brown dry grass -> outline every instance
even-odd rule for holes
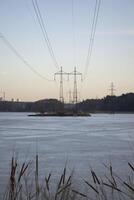
[[[87,199],[104,200],[122,200],[126,199],[134,200],[134,181],[133,177],[134,169],[134,165],[129,162],[127,163],[131,173],[127,176],[127,180],[120,177],[114,172],[112,165],[106,166],[107,175],[103,178],[98,176],[95,171],[91,169],[91,177],[90,181],[88,180],[83,180],[83,187],[85,187],[87,192],[86,193],[75,188],[72,181],[73,179],[73,172],[67,176],[67,167],[65,167],[59,178],[57,186],[55,192],[52,185],[55,184],[51,182],[52,175],[51,173],[46,177],[44,177],[44,181],[41,185],[39,178],[39,164],[38,155],[36,155],[35,166],[35,170],[31,162],[27,163],[22,163],[20,167],[17,160],[13,156],[11,163],[11,168],[8,186],[5,194],[4,195],[3,200],[69,200],[84,199],[89,200]],[[34,173],[30,173],[34,171]]]

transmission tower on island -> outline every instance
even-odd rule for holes
[[[69,73],[64,72],[61,66],[60,71],[56,72],[54,75],[54,80],[56,80],[56,77],[57,75],[60,76],[60,86],[59,99],[63,104],[64,102],[64,98],[63,85],[63,75],[69,75]]]
[[[76,69],[76,67],[74,67],[74,71],[70,73],[69,74],[69,75],[73,75],[74,77],[74,83],[73,96],[73,103],[76,104],[77,104],[78,98],[77,84],[77,76],[80,76],[81,78],[81,82],[82,80],[82,73],[78,72]]]

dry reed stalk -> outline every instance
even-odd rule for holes
[[[39,196],[39,178],[38,174],[39,176],[38,169],[38,156],[36,153],[36,163],[35,176],[35,185],[36,189],[35,187],[36,193],[36,200],[38,200]]]
[[[49,183],[51,175],[51,174],[50,172],[47,179],[45,176],[46,187],[48,191],[50,190]]]
[[[72,193],[73,192],[85,198],[87,198],[87,195],[83,194],[84,193],[79,192],[76,190],[72,189]]]
[[[39,164],[38,155],[36,155],[35,168],[35,183],[35,187],[31,186],[31,191],[28,183],[30,183],[25,178],[29,179],[27,171],[29,167],[29,164],[23,163],[22,164],[20,168],[17,162],[17,161],[13,156],[11,163],[11,168],[9,184],[9,190],[8,195],[5,195],[5,199],[3,200],[55,200],[69,200],[88,199],[92,199],[90,198],[92,197],[88,196],[88,192],[84,193],[74,188],[73,189],[72,178],[72,174],[68,176],[67,174],[67,170],[66,166],[65,166],[61,175],[58,182],[56,192],[52,194],[50,180],[52,175],[50,172],[47,178],[46,176],[45,179],[44,185],[41,186],[39,183]],[[116,174],[113,170],[111,163],[108,168],[108,176],[103,177],[106,178],[103,180],[102,178],[98,177],[95,171],[91,169],[92,184],[91,185],[90,181],[84,180],[85,186],[87,185],[90,190],[94,192],[93,194],[96,200],[110,200],[108,199],[117,200],[124,200],[126,197],[126,200],[134,200],[134,181],[133,176],[129,176],[127,181],[123,179],[116,175]],[[134,172],[134,168],[132,164],[128,161],[128,165],[130,168],[132,173]]]
[[[16,174],[17,162],[14,158],[15,157],[12,157],[11,166],[10,182],[10,186],[9,197],[11,200],[14,200],[16,191],[16,176],[15,178]]]

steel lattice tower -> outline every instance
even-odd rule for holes
[[[74,84],[73,97],[73,103],[76,104],[78,99],[78,95],[77,86],[77,76],[80,75],[81,77],[81,81],[82,79],[82,73],[78,72],[76,69],[76,67],[74,67],[74,71],[70,73],[69,74],[69,75],[73,75],[74,77]]]
[[[111,82],[110,90],[111,92],[111,96],[115,96],[114,95],[115,88],[113,87],[115,87],[113,82]]]
[[[54,75],[54,81],[57,74],[58,75],[60,76],[60,86],[59,99],[61,102],[64,102],[64,98],[63,87],[63,75],[68,75],[68,73],[64,72],[62,68],[62,66],[60,70],[61,71],[56,72]]]

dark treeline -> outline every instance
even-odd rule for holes
[[[88,99],[83,101],[78,104],[78,110],[92,112],[134,112],[134,93],[126,93],[128,94],[123,94],[120,96],[107,96],[101,99]]]
[[[34,103],[32,102],[19,102],[15,101],[17,102],[13,101],[0,101],[0,111],[3,112],[30,112],[34,111]]]
[[[0,111],[3,112],[56,112],[60,110],[62,110],[60,109],[64,107],[63,106],[61,102],[56,99],[43,99],[45,100],[41,100],[34,102],[26,102],[10,101],[0,101]]]
[[[91,112],[134,112],[134,93],[126,93],[128,94],[123,94],[120,96],[107,96],[101,99],[88,99],[81,102],[77,104],[77,109],[78,111]],[[34,102],[28,102],[0,101],[0,111],[7,112],[58,112],[62,110],[63,110],[63,104],[59,101],[56,99],[43,99],[45,100],[41,100]],[[66,104],[64,109],[68,109],[68,104]],[[69,107],[72,109],[74,108],[73,105]]]

